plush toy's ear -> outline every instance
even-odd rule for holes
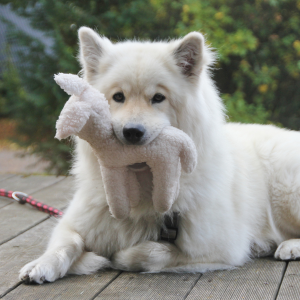
[[[112,44],[108,39],[104,37],[100,37],[96,32],[91,29],[87,27],[81,27],[78,32],[79,39],[80,45],[80,57],[79,55],[81,66],[82,64],[83,69],[88,81],[92,80],[93,76],[99,73],[99,66],[101,58]]]
[[[214,60],[212,52],[205,46],[205,41],[203,35],[197,32],[191,32],[184,37],[177,45],[173,53],[176,61],[176,65],[180,68],[182,74],[191,79],[199,76],[202,69],[204,65],[212,64]]]
[[[54,75],[54,79],[55,81],[67,94],[72,95],[80,96],[82,92],[86,89],[90,87],[90,85],[81,78],[76,75],[70,74],[59,73]]]
[[[64,139],[72,135],[77,135],[82,129],[86,123],[90,116],[91,108],[90,104],[85,102],[79,101],[79,98],[73,95],[66,103],[56,123],[56,133],[55,138],[60,139],[58,140]]]

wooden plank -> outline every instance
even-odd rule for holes
[[[21,191],[28,194],[32,193],[50,185],[63,179],[63,176],[56,177],[56,176],[37,175],[33,175],[27,176],[18,175],[13,177],[12,177],[5,180],[1,182],[1,188],[7,189],[10,190],[16,190]]]
[[[277,300],[298,299],[300,299],[300,261],[289,261],[288,266],[283,279],[278,295]]]
[[[115,271],[99,272],[95,274],[87,276],[71,276],[57,281],[53,283],[46,284],[41,286],[29,285],[19,285],[18,274],[19,270],[27,263],[39,257],[45,249],[53,228],[57,222],[57,219],[51,218],[20,235],[16,238],[0,246],[0,297],[6,295],[3,299],[88,299],[95,295],[119,274],[119,271]]]
[[[13,238],[49,217],[49,215],[36,209],[28,204],[22,205],[16,202],[11,203],[13,204],[7,206],[0,209],[0,245]],[[35,198],[40,201],[59,209],[61,209],[67,205],[68,201],[72,195],[72,177],[68,177],[38,192],[30,194]]]
[[[63,179],[65,177],[61,176],[59,177],[51,176],[35,175],[27,176],[18,175],[7,179],[0,182],[0,188],[3,189],[15,191],[19,191],[23,192],[27,194],[30,194],[50,185],[55,183]],[[2,197],[0,197],[0,209],[12,203],[12,200],[8,198]]]
[[[0,287],[0,295],[5,293],[19,282],[18,277],[18,273],[21,268],[27,263],[36,258],[42,254],[47,244],[48,239],[53,227],[57,222],[54,218],[52,218],[27,231],[16,238],[0,246],[0,272],[1,276]]]
[[[123,273],[115,280],[102,292],[95,299],[146,299],[184,299],[185,296],[202,274],[186,274],[166,273],[150,274],[128,273]]]
[[[17,175],[13,174],[6,173],[4,174],[0,174],[0,182],[6,179],[16,176]]]
[[[74,300],[81,299],[93,299],[93,297],[121,273],[118,271],[105,271],[90,275],[75,276],[75,275],[66,277],[58,280],[53,283],[46,283],[42,285],[26,285],[22,284],[15,289],[8,293],[8,294],[2,298],[6,300],[25,299],[41,299],[45,300],[64,299],[70,299]]]
[[[275,299],[277,292],[279,286],[282,278],[286,263],[281,261],[276,261],[271,258],[266,258],[262,259],[257,259],[252,262],[247,264],[242,267],[233,270],[223,271],[217,271],[209,273],[205,273],[199,280],[186,299],[188,300],[195,299],[223,299],[221,300],[230,299],[265,299],[263,300],[271,299]]]

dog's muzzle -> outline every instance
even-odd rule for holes
[[[146,131],[145,127],[139,124],[128,124],[123,127],[123,135],[127,142],[131,144],[136,144],[140,143]]]

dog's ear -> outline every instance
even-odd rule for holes
[[[205,41],[203,35],[197,32],[191,32],[184,37],[177,45],[173,53],[176,61],[177,66],[179,66],[183,75],[190,78],[194,77],[198,77],[204,65],[211,64],[210,60],[207,59],[209,55],[209,50],[205,46]]]
[[[107,49],[108,47],[112,45],[110,41],[107,38],[101,37],[94,31],[87,27],[81,27],[78,32],[79,39],[80,45],[80,54],[79,58],[85,74],[88,80],[92,79],[93,75],[99,73],[99,63],[101,58]]]

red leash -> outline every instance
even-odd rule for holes
[[[8,191],[4,189],[0,189],[0,196],[7,197],[16,200],[19,204],[23,204],[28,203],[39,210],[47,213],[56,217],[59,217],[63,215],[63,212],[36,200],[24,193],[20,192],[16,192]],[[173,243],[176,239],[178,234],[179,221],[180,213],[174,211],[172,216],[164,215],[164,225],[161,230],[160,239],[166,241]]]
[[[28,203],[39,210],[47,213],[56,217],[64,215],[63,214],[63,212],[53,207],[47,205],[34,199],[26,194],[21,192],[15,192],[9,191],[2,189],[0,189],[0,196],[7,197],[16,200],[19,204],[23,204]]]

